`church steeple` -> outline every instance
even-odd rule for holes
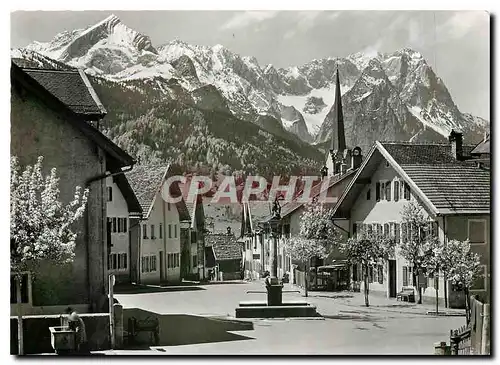
[[[343,114],[342,110],[341,91],[339,77],[339,71],[337,66],[336,81],[336,85],[334,107],[333,125],[331,147],[331,151],[337,151],[340,153],[346,149]]]

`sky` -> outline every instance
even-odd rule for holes
[[[46,42],[62,31],[83,28],[96,23],[112,14],[117,15],[125,25],[150,37],[155,47],[175,39],[194,44],[213,46],[218,43],[243,56],[255,56],[261,66],[271,63],[277,67],[300,65],[312,60],[327,57],[343,57],[356,52],[393,52],[404,47],[408,47],[420,52],[446,85],[459,109],[490,120],[490,14],[481,11],[219,11],[24,11],[11,13],[11,48],[23,47],[34,41]]]

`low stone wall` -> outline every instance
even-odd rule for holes
[[[61,319],[60,315],[41,315],[39,316],[29,316],[23,317],[24,347],[25,354],[55,353],[51,345],[51,335],[48,327],[61,326]],[[80,314],[85,324],[89,346],[91,351],[110,349],[109,314],[105,313],[91,313],[89,314]],[[10,317],[10,329],[11,339],[10,350],[13,355],[18,354],[17,317]]]

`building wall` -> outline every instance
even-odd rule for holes
[[[262,240],[260,235],[255,235],[251,237],[244,237],[243,252],[244,273],[244,277],[254,280],[260,279],[265,271],[269,269],[263,267],[264,246],[263,240]]]
[[[176,282],[180,280],[180,257],[181,253],[180,244],[180,228],[179,215],[176,206],[168,203],[163,200],[160,193],[158,193],[148,219],[141,221],[141,258],[140,262],[141,272],[141,283],[157,283],[161,281]],[[143,257],[156,257],[156,270],[147,272],[143,271]],[[178,255],[178,259],[173,259],[169,268],[169,255]],[[154,225],[154,240],[151,236],[151,225]],[[146,225],[147,238],[144,238],[144,226]],[[160,223],[162,227],[162,234],[160,239]],[[163,262],[163,267],[159,267],[161,262]],[[169,225],[170,227],[170,236],[169,233]]]
[[[489,215],[471,215],[467,216],[450,216],[446,217],[446,225],[447,239],[450,240],[456,239],[462,241],[466,240],[470,238],[469,230],[470,225],[470,221],[485,221],[485,243],[475,243],[471,242],[471,246],[472,250],[481,256],[481,264],[485,266],[483,268],[484,272],[483,277],[477,281],[483,281],[481,289],[471,291],[472,294],[479,295],[481,301],[489,303],[490,301],[490,280],[491,272],[490,249],[490,234],[491,228]]]
[[[56,167],[59,178],[60,196],[61,201],[68,203],[74,195],[75,186],[85,188],[85,180],[105,172],[105,159],[99,148],[74,128],[70,123],[38,101],[35,97],[28,94],[22,99],[13,91],[11,101],[11,155],[17,155],[22,165],[35,163],[38,156],[44,155],[44,174],[49,173],[51,168]],[[87,209],[89,230],[86,238],[86,220],[84,217],[74,225],[77,235],[74,263],[63,268],[43,267],[33,286],[33,305],[89,304],[92,298],[95,310],[105,291],[104,243],[105,235],[105,206],[103,198],[105,181],[101,180],[91,184]]]
[[[412,191],[410,195],[410,200],[405,200],[400,188],[399,201],[394,201],[394,181],[401,180],[395,170],[383,160],[371,178],[371,183],[365,186],[362,190],[351,211],[350,229],[353,233],[353,224],[358,223],[370,224],[371,223],[401,223],[402,219],[401,214],[403,207],[411,201],[416,201]],[[369,284],[370,292],[389,297],[389,271],[388,262],[383,262],[383,282],[379,284],[378,280]],[[401,257],[396,247],[396,254],[393,258],[396,262],[396,293],[402,289],[404,283],[403,274],[403,267],[411,266]],[[391,182],[391,200],[389,201],[381,197],[380,201],[376,201],[376,182]],[[435,281],[432,278],[428,283],[432,285],[423,289],[423,297],[427,297],[428,300],[434,300],[436,292],[433,286]],[[444,282],[441,277],[439,285],[439,297],[444,299]],[[438,221],[441,238],[442,236],[442,223]],[[423,209],[424,216],[429,217],[428,213]],[[368,190],[370,190],[370,198],[368,201]],[[411,287],[411,281],[406,285]],[[361,282],[361,291],[364,285]]]
[[[352,233],[354,223],[387,223],[391,222],[402,223],[401,211],[408,202],[401,193],[398,201],[394,202],[394,181],[399,178],[396,172],[383,161],[371,178],[371,184],[364,187],[351,211],[350,228]],[[486,243],[472,245],[474,251],[478,252],[482,257],[482,262],[485,266],[487,276],[489,273],[489,243],[490,221],[489,216],[456,216],[438,217],[434,220],[438,223],[438,236],[441,241],[455,239],[463,241],[469,238],[469,220],[485,220]],[[389,297],[388,262],[385,262],[383,272],[384,276],[382,285],[377,282],[370,283],[370,292],[378,293]],[[384,200],[376,201],[375,184],[381,181],[391,181],[391,201]],[[394,258],[396,262],[396,291],[399,292],[403,286],[403,266],[409,267],[409,263],[401,257],[396,248],[396,254]],[[435,301],[436,295],[435,287],[437,278],[425,279],[425,286],[422,291],[423,301]],[[444,302],[446,292],[449,297],[450,286],[445,284],[444,277],[440,276],[438,286],[438,297],[441,303]],[[489,300],[489,281],[486,281],[484,290],[472,291],[477,294],[484,300]],[[423,207],[422,203],[411,192],[410,201],[416,201]],[[371,199],[367,200],[367,189],[371,189]],[[423,213],[425,217],[430,217],[424,208]],[[410,281],[407,286],[412,286]]]
[[[141,235],[141,225],[142,221],[138,218],[129,218],[129,242],[131,242],[130,249],[130,279],[132,283],[136,283],[140,282],[141,254],[140,255]]]
[[[113,182],[113,177],[108,177],[106,180],[107,189],[112,188],[112,199],[110,202],[108,196],[108,192],[107,190],[105,196],[107,203],[107,218],[122,218],[126,220],[126,232],[114,232],[113,228],[111,231],[111,243],[110,252],[107,252],[108,259],[110,254],[126,254],[126,268],[122,267],[113,269],[113,268],[109,266],[110,262],[108,261],[108,273],[111,273],[115,275],[118,281],[130,281],[130,224],[128,208],[127,204],[123,195],[117,184]]]

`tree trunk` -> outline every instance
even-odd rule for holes
[[[23,331],[22,308],[22,299],[21,295],[22,291],[22,275],[16,275],[16,289],[17,305],[18,339],[18,355],[24,355],[24,350],[23,345],[24,341]]]
[[[439,274],[436,274],[435,277],[435,289],[436,295],[435,293],[436,303],[436,315],[439,315]]]
[[[420,284],[418,278],[416,271],[418,271],[415,264],[413,264],[412,276],[414,287],[416,284],[417,288],[418,296],[418,300],[417,304],[422,304],[422,292]]]
[[[466,321],[467,326],[470,322],[470,305],[469,290],[466,286],[464,289],[465,299],[465,301]]]
[[[369,293],[369,289],[368,284],[369,286],[368,279],[368,266],[366,265],[364,265],[363,276],[364,284],[364,288],[365,306],[368,307],[369,307],[369,301],[368,297]]]
[[[308,297],[308,268],[307,264],[305,264],[304,281],[305,281],[304,286],[305,293],[305,297]]]

